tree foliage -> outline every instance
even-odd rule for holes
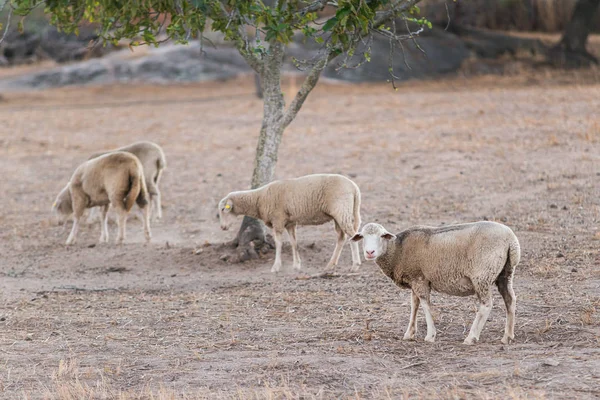
[[[51,17],[51,23],[66,33],[77,33],[80,23],[93,23],[98,25],[100,38],[108,42],[116,42],[123,39],[129,39],[132,45],[147,44],[156,45],[165,40],[172,40],[179,43],[185,43],[193,38],[202,37],[207,31],[220,32],[229,41],[233,42],[252,67],[258,70],[262,59],[273,42],[288,44],[296,33],[303,35],[305,40],[312,40],[322,45],[324,53],[335,56],[345,53],[352,56],[359,43],[369,43],[364,39],[375,32],[389,36],[393,29],[384,27],[384,23],[399,15],[404,15],[406,19],[421,25],[430,24],[426,20],[414,17],[418,14],[417,0],[323,0],[309,1],[291,0],[267,1],[255,0],[7,0],[15,15],[26,16],[34,7],[42,6]],[[317,21],[317,12],[327,6],[334,8],[336,12],[324,21]],[[369,49],[366,45],[364,57],[369,58]]]

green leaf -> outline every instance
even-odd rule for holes
[[[336,25],[338,21],[337,17],[333,16],[335,17],[330,18],[323,26],[322,30],[325,32],[329,31]]]
[[[335,17],[339,20],[340,20],[347,16],[351,13],[351,10],[348,8],[341,8],[336,12],[336,16]]]

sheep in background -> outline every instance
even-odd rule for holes
[[[512,284],[515,269],[520,260],[520,246],[517,238],[511,229],[502,224],[486,221],[435,228],[423,226],[412,227],[394,235],[388,232],[383,226],[373,223],[366,224],[351,240],[356,241],[363,240],[364,257],[368,260],[374,260],[384,273],[400,287],[412,289],[410,322],[404,336],[405,340],[413,340],[417,329],[416,316],[421,303],[426,316],[427,328],[426,341],[435,342],[436,331],[430,309],[430,290],[457,296],[476,295],[480,305],[469,334],[463,343],[471,345],[477,341],[492,308],[492,296],[491,287],[495,282],[507,308],[505,331],[502,343],[509,344],[514,338],[516,299]]]
[[[86,208],[97,207],[102,207],[102,220],[100,242],[108,242],[108,228],[107,217],[109,205],[111,205],[117,210],[119,231],[117,243],[122,243],[125,238],[125,228],[127,215],[135,202],[142,209],[144,216],[143,224],[146,241],[150,241],[151,235],[149,223],[150,212],[148,191],[146,187],[143,168],[138,158],[130,153],[122,152],[113,152],[93,159],[84,163],[77,168],[68,184],[58,195],[52,209],[56,213],[66,216],[73,214],[74,220],[72,230],[65,244],[70,245],[74,243],[78,231],[80,220]]]
[[[344,176],[333,174],[314,174],[293,179],[274,181],[257,189],[231,192],[219,202],[218,209],[221,228],[226,231],[233,222],[234,216],[244,215],[262,220],[272,230],[276,246],[275,261],[270,271],[276,272],[281,269],[281,252],[283,231],[287,230],[292,247],[294,268],[301,269],[301,260],[298,252],[296,238],[296,226],[301,225],[320,225],[333,220],[338,237],[335,249],[327,268],[337,265],[347,235],[351,238],[360,228],[360,190],[354,182]],[[353,267],[356,271],[361,264],[359,251],[357,243],[351,243]]]
[[[161,147],[155,143],[147,141],[141,141],[117,149],[95,153],[88,160],[93,159],[105,154],[119,151],[131,153],[139,159],[143,167],[145,176],[146,185],[152,204],[156,219],[162,219],[161,193],[159,189],[159,184],[163,171],[166,167],[166,159],[163,151]],[[90,214],[90,219],[94,218]]]

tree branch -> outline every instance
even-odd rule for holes
[[[262,70],[264,66],[264,62],[259,58],[255,55],[250,47],[248,38],[244,30],[244,25],[240,24],[234,32],[234,42],[237,49],[242,56],[251,68],[253,68],[257,73],[261,74]],[[228,20],[228,25],[230,24],[233,18],[233,11],[230,16],[223,3],[220,3],[221,7],[222,17]]]
[[[302,106],[309,94],[318,82],[321,72],[334,57],[332,52],[328,52],[320,59],[317,62],[313,67],[304,81],[300,89],[290,104],[283,117],[282,123],[284,130],[293,120]]]
[[[296,14],[297,16],[302,17],[309,13],[321,10],[327,5],[328,1],[329,0],[317,0],[302,9],[298,12]]]
[[[300,89],[285,112],[282,120],[282,124],[284,129],[292,122],[309,94],[318,82],[321,73],[329,63],[341,53],[337,47],[332,47],[326,53],[313,67],[304,81]],[[421,0],[397,0],[391,5],[390,9],[383,12],[374,20],[372,27],[367,34],[361,35],[361,39],[378,30],[378,27],[392,19],[400,13],[408,10]],[[320,0],[312,3],[299,12],[305,14],[309,12],[315,11],[323,7],[327,4],[327,0]],[[407,39],[413,36],[408,35]]]
[[[406,11],[421,1],[419,0],[396,0],[390,7],[390,9],[380,13],[378,17],[376,17],[373,23],[373,28],[375,29],[386,22],[393,18],[399,13]]]
[[[13,11],[13,10],[12,6],[11,6],[8,13],[6,25],[3,33],[1,37],[0,38],[0,45],[4,41],[9,29],[11,19]],[[4,7],[5,3],[2,7],[2,10]],[[1,12],[1,8],[0,10]]]

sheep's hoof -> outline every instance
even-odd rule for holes
[[[468,345],[474,345],[477,341],[477,339],[469,336],[464,340],[463,344]]]
[[[271,269],[272,274],[273,273],[276,273],[280,271],[281,267],[281,266],[280,262],[279,264],[274,264]]]
[[[501,340],[502,343],[507,345],[512,343],[514,339],[514,338],[506,336],[504,336]]]
[[[426,336],[424,340],[427,342],[434,343],[435,341],[435,335],[431,336]]]
[[[403,338],[403,340],[408,341],[414,341],[415,334],[414,336],[414,334],[410,334],[406,333]]]
[[[353,264],[352,269],[350,269],[354,272],[358,272],[360,268],[361,264]]]
[[[336,264],[330,263],[328,263],[325,268],[325,270],[334,270],[336,266]]]
[[[296,263],[298,264],[294,264],[293,267],[293,268],[297,270],[301,270],[302,268],[301,263]]]

